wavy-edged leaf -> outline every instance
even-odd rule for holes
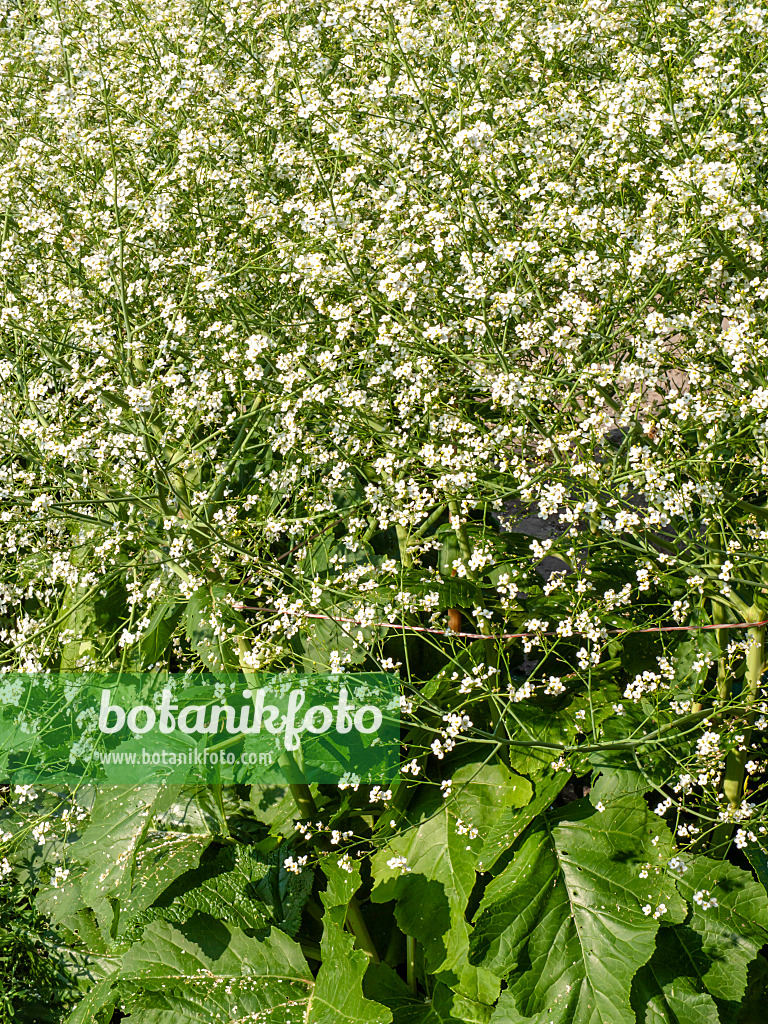
[[[197,867],[202,856],[212,841],[212,835],[180,832],[161,832],[156,831],[148,834],[136,853],[131,889],[127,894],[121,907],[121,926],[128,919],[150,907],[167,888],[181,876]]]
[[[314,988],[314,981],[299,946],[278,929],[258,940],[249,937],[240,929],[227,927],[206,917],[190,922],[180,929],[164,921],[154,921],[147,926],[141,938],[124,956],[118,982],[125,1009],[146,1024],[208,1024],[212,1021],[263,1020],[273,1024],[293,1024],[307,1019]]]
[[[372,869],[375,882],[371,897],[375,903],[397,899],[395,915],[400,928],[423,945],[428,970],[452,969],[464,959],[469,933],[465,912],[475,881],[478,858],[484,844],[484,836],[494,818],[512,804],[522,802],[530,793],[530,784],[501,764],[483,766],[465,765],[454,774],[456,794],[451,800],[429,793],[422,793],[408,813],[406,827],[372,857]],[[477,827],[477,834],[470,834],[469,826]],[[406,866],[399,866],[398,858],[405,858]]]
[[[160,920],[147,926],[141,940],[126,953],[118,982],[125,1008],[145,1024],[208,1024],[212,1021],[262,1021],[271,1024],[390,1024],[391,1012],[364,998],[360,984],[368,962],[365,954],[352,949],[352,938],[334,924],[324,939],[324,954],[329,963],[314,980],[298,944],[276,928],[257,939],[248,937],[243,931],[203,917],[191,920],[180,929]]]
[[[638,1024],[722,1024],[717,1006],[704,984],[701,957],[701,945],[692,931],[683,924],[672,928],[663,927],[659,930],[655,951],[651,960],[638,971],[632,985],[631,1002]]]
[[[298,876],[286,870],[282,863],[287,851],[283,850],[275,855],[266,858],[244,845],[220,847],[198,867],[179,876],[155,901],[147,918],[159,917],[179,925],[199,913],[248,932],[260,932],[274,925],[292,936],[300,926],[302,910],[312,888],[312,872],[307,868]]]
[[[768,942],[768,897],[762,885],[754,880],[750,873],[724,860],[716,860],[699,855],[685,859],[689,867],[678,880],[678,888],[691,905],[691,919],[686,923],[697,949],[704,984],[714,998],[732,1002],[740,1001],[746,988],[748,967],[756,958],[761,947]]]
[[[183,603],[172,598],[161,602],[151,617],[149,624],[139,640],[139,654],[142,667],[153,665],[162,660],[165,656],[172,638],[179,623],[184,609]]]
[[[660,863],[668,853],[672,839],[664,823],[649,811],[640,794],[632,793],[617,797],[602,813],[588,801],[577,801],[559,816],[544,814],[537,818],[520,840],[508,865],[489,883],[476,917],[476,926],[471,938],[470,962],[481,965],[506,980],[508,986],[493,1017],[494,1022],[526,1020],[533,1024],[636,1024],[630,1005],[630,986],[635,972],[653,956],[659,921],[654,915],[664,903],[666,920],[683,921],[686,908],[676,892],[673,880],[663,873],[639,877],[644,863]]]

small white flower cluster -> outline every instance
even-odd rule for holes
[[[697,890],[693,896],[693,901],[704,910],[718,907],[718,902],[715,897],[711,896],[708,890]]]
[[[32,785],[16,785],[14,788],[14,795],[16,796],[18,804],[23,804],[26,802],[31,802],[38,798],[38,794]]]
[[[357,792],[361,781],[360,776],[352,772],[346,772],[338,782],[338,789],[343,790],[350,788]]]
[[[486,666],[479,665],[474,667],[463,677],[458,689],[460,694],[466,694],[470,693],[474,690],[480,690],[485,691],[489,689],[488,682],[500,671],[497,667],[492,665]],[[459,679],[459,673],[454,672],[450,678],[454,681]]]
[[[472,728],[473,723],[468,716],[454,713],[450,713],[442,716],[442,720],[448,723],[440,732],[440,736],[431,742],[431,748],[436,757],[442,760],[446,752],[450,752],[456,745],[456,740],[462,732],[465,732]]]
[[[751,843],[755,843],[759,840],[757,835],[753,830],[738,829],[733,840],[737,848],[744,849]],[[766,831],[764,826],[757,830],[763,835]]]
[[[354,869],[354,865],[348,853],[344,853],[341,858],[337,859],[337,865],[343,870],[351,874]]]
[[[468,825],[459,817],[456,821],[456,832],[460,835],[468,835],[471,840],[477,837],[479,833],[477,827]]]
[[[413,871],[407,863],[407,858],[403,856],[394,856],[387,861],[387,866],[392,870],[400,870],[401,874]]]
[[[42,846],[46,843],[48,835],[52,828],[52,823],[50,819],[43,819],[34,826],[31,833],[36,844]]]
[[[300,874],[308,859],[308,855],[302,855],[295,859],[291,856],[287,857],[283,862],[284,869],[295,874]]]
[[[51,884],[57,888],[64,884],[70,876],[70,870],[63,868],[60,866],[55,866],[51,880]]]
[[[688,866],[681,858],[674,856],[668,862],[668,868],[673,871],[682,875],[688,870]]]

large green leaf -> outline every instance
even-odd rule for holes
[[[317,977],[311,1012],[307,1019],[316,1024],[334,1024],[338,1022],[359,1022],[363,1024],[389,1024],[393,1016],[386,1007],[370,1000],[364,995],[363,982],[369,963],[367,954],[353,948],[355,939],[344,930],[347,906],[358,890],[361,883],[359,862],[351,862],[349,870],[339,865],[337,859],[332,856],[322,862],[327,885],[321,897],[325,910],[323,921],[324,930],[321,946],[323,962]]]
[[[125,1009],[145,1024],[208,1024],[214,1020],[234,1021],[248,1019],[268,1020],[272,1024],[286,1024],[307,1019],[314,988],[313,979],[299,946],[278,929],[257,940],[249,937],[242,931],[204,917],[178,928],[164,921],[151,922],[145,929],[141,939],[125,954],[117,982]]]
[[[639,1024],[721,1024],[716,1004],[704,985],[699,943],[690,929],[681,925],[671,928],[663,927],[659,930],[655,952],[651,960],[638,971],[632,986],[631,1004]]]
[[[165,787],[153,785],[129,787],[106,787],[100,790],[92,807],[90,823],[79,840],[72,844],[69,853],[72,860],[82,860],[87,867],[80,879],[81,890],[86,901],[98,901],[108,895],[117,896],[126,895],[130,889],[137,849],[160,805],[167,796]]]
[[[421,793],[407,814],[405,827],[372,856],[372,867],[375,884],[370,898],[377,903],[397,899],[395,917],[402,930],[423,945],[428,970],[453,970],[465,957],[469,933],[465,912],[470,894],[475,883],[477,863],[488,831],[497,817],[516,804],[524,803],[531,794],[530,782],[510,772],[501,763],[494,765],[466,765],[454,773],[455,795],[449,800],[429,792]],[[470,835],[467,827],[477,827],[477,835]],[[398,858],[405,858],[405,866],[399,866]]]
[[[369,962],[366,953],[353,948],[354,938],[331,919],[325,926],[321,948],[324,961],[317,976],[313,997],[305,1018],[307,1024],[381,1024],[389,1024],[393,1016],[387,1008],[366,998],[363,993],[362,983]]]
[[[195,821],[199,831],[157,827],[158,819],[178,808],[188,806],[189,800],[180,801],[176,792],[169,787],[144,785],[135,787],[111,786],[99,790],[92,808],[90,822],[82,834],[67,846],[66,855],[72,875],[64,887],[44,886],[37,900],[39,908],[80,938],[93,952],[104,952],[112,937],[124,931],[134,916],[149,907],[178,876],[196,866],[215,833],[205,822]]]
[[[197,913],[249,932],[262,932],[273,924],[292,936],[299,929],[302,910],[312,888],[312,871],[306,868],[299,876],[287,871],[282,864],[289,851],[282,848],[270,856],[265,856],[244,845],[228,845],[217,849],[198,866],[178,876],[153,903],[141,923],[159,917],[176,924],[182,924]]]
[[[635,1024],[635,1016],[630,1007],[630,987],[634,973],[652,957],[659,923],[653,912],[662,913],[665,920],[682,921],[686,910],[669,875],[652,871],[647,878],[640,877],[643,864],[659,864],[669,853],[672,838],[662,821],[650,812],[640,794],[618,795],[603,812],[586,800],[575,802],[565,812],[540,814],[517,844],[507,866],[489,884],[480,906],[471,940],[470,961],[484,966],[507,981],[508,987],[492,1020],[496,1022],[529,1021],[533,1024]]]
[[[324,956],[329,961],[314,980],[298,945],[275,928],[268,934],[252,940],[241,930],[203,917],[191,920],[179,928],[160,920],[147,926],[141,940],[126,953],[117,981],[124,1008],[147,1024],[205,1024],[217,1020],[258,1020],[276,1024],[389,1024],[392,1014],[385,1008],[364,998],[360,984],[368,962],[364,953],[351,949],[353,940],[334,923],[324,938]]]
[[[695,951],[704,986],[717,999],[733,1002],[740,1001],[746,988],[748,967],[768,940],[768,897],[762,885],[755,881],[750,873],[724,860],[715,860],[700,855],[684,859],[688,866],[678,881],[678,888],[691,905],[691,915],[686,925],[690,934],[690,944]]]
[[[515,841],[534,818],[550,806],[568,778],[567,772],[560,771],[550,775],[537,778],[532,784],[528,783],[531,792],[528,800],[523,800],[523,786],[516,784],[514,794],[505,798],[504,803],[496,807],[495,812],[482,834],[484,840],[478,864],[478,870],[490,871],[500,857]],[[512,776],[524,783],[528,782],[522,776]],[[519,794],[521,798],[518,804],[516,799]]]
[[[689,915],[683,923],[660,929],[654,958],[638,972],[633,985],[632,1002],[639,1024],[730,1024],[735,1021],[746,989],[750,964],[755,962],[760,948],[768,939],[768,899],[763,888],[748,873],[726,861],[680,853],[677,857],[679,873],[678,888],[689,904]]]
[[[131,887],[124,899],[121,908],[121,927],[135,915],[149,908],[175,880],[196,868],[212,839],[212,834],[154,831],[147,835],[146,839],[137,850]]]

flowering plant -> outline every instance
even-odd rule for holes
[[[766,371],[766,10],[756,3],[646,0],[242,0],[2,1],[0,408],[1,694],[8,711],[0,727],[20,729],[13,672],[391,672],[400,675],[403,723],[401,781],[372,791],[351,773],[336,785],[44,790],[18,786],[4,794],[0,872],[21,873],[43,910],[88,964],[70,1022],[109,1021],[114,1011],[155,1022],[228,1020],[604,1024],[754,1021],[767,984],[765,672],[768,610],[768,378]]]

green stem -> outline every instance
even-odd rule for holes
[[[412,995],[417,996],[416,960],[416,941],[414,937],[410,936],[406,936],[407,958],[406,956],[407,983]]]
[[[411,568],[413,565],[413,557],[408,549],[409,539],[409,531],[399,523],[396,523],[396,530],[400,552],[401,562],[404,568]]]

